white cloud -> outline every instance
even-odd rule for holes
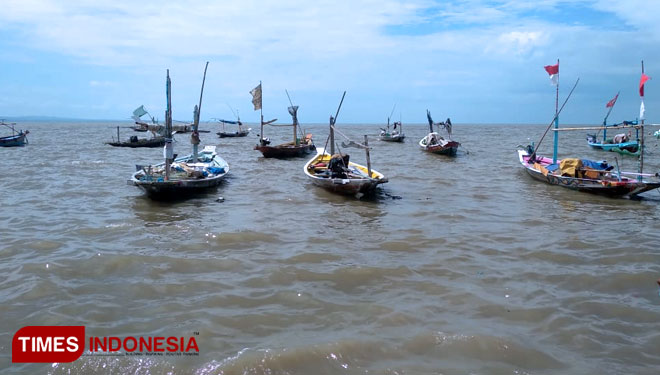
[[[101,81],[93,80],[89,82],[89,86],[94,87],[110,87],[117,86],[117,84],[116,82],[106,81]]]
[[[135,108],[137,100],[154,103],[162,102],[162,77],[166,68],[171,68],[177,101],[191,102],[198,88],[204,61],[210,60],[208,95],[211,103],[244,102],[248,90],[260,79],[264,79],[267,100],[277,100],[286,87],[293,93],[318,93],[320,103],[347,88],[353,93],[352,101],[370,95],[395,97],[410,91],[411,100],[420,101],[433,95],[460,111],[466,116],[487,113],[489,106],[502,106],[496,101],[504,90],[537,90],[535,85],[547,83],[540,67],[560,57],[562,61],[562,72],[580,74],[594,69],[624,75],[633,60],[660,58],[655,46],[660,39],[659,27],[650,21],[660,6],[633,1],[578,0],[492,1],[467,0],[434,2],[426,0],[384,0],[330,1],[280,0],[229,2],[194,0],[188,2],[107,0],[85,1],[45,0],[4,0],[2,28],[12,37],[11,44],[65,56],[80,64],[99,67],[114,74],[109,80],[101,76],[86,77],[83,85],[109,88],[107,95],[118,95],[126,103],[108,104],[109,108]],[[575,5],[610,14],[613,23],[627,25],[612,30],[590,25],[586,17],[579,27],[542,16]],[[460,97],[473,97],[477,88],[479,95],[496,98],[475,112]],[[144,87],[156,87],[154,97],[147,97]],[[18,50],[17,54],[31,57],[29,50]],[[124,75],[127,82],[118,82]]]

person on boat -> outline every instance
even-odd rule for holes
[[[332,155],[330,160],[328,164],[328,168],[331,172],[331,178],[348,178],[347,172],[347,168],[349,164],[350,155],[346,154],[342,154],[339,153]]]
[[[624,133],[622,133],[615,135],[613,138],[613,143],[623,143],[628,141],[629,139],[628,135]]]

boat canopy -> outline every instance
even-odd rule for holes
[[[230,124],[239,124],[239,121],[226,120],[222,119],[218,119],[218,121],[223,123]]]

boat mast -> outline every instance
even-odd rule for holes
[[[330,137],[331,146],[330,144],[331,150],[330,155],[334,155],[335,144],[334,137],[334,125],[336,122],[337,117],[341,108],[346,92],[347,91],[344,91],[340,103],[336,112],[335,116],[330,118],[330,134],[329,139]]]
[[[639,174],[638,179],[640,182],[642,179],[643,168],[644,156],[644,119],[645,115],[641,109],[640,114],[641,126],[642,134],[639,147],[640,147],[639,169],[638,170]],[[641,107],[643,110],[644,106],[643,85],[641,90],[640,88],[641,103]],[[642,77],[644,76],[644,65],[643,60],[641,61]]]
[[[555,129],[558,129],[559,125],[558,119],[559,111],[558,101],[559,87],[559,77],[557,77],[556,92],[556,108],[554,126]],[[558,146],[558,140],[559,134],[556,130],[554,134],[553,158],[553,164],[556,164],[557,160]],[[557,66],[559,66],[559,58],[557,61]],[[559,74],[558,71],[557,74]]]
[[[368,141],[368,136],[366,135],[364,135],[364,144],[366,153],[367,165],[368,177],[370,180],[372,175],[370,155]]]
[[[433,121],[429,110],[427,108],[427,118],[429,125],[430,133],[433,133]]]
[[[259,87],[261,92],[260,103],[260,134],[261,140],[260,138],[260,143],[263,147],[264,143],[264,139],[263,132],[264,128],[263,113],[262,106],[263,108],[263,91],[262,82],[260,81]]]
[[[387,132],[389,135],[390,131],[390,119],[392,116],[396,106],[396,103],[395,103],[389,117],[388,116],[387,123]]]
[[[607,126],[606,122],[616,102],[616,99],[615,102],[610,106],[608,111],[604,119],[603,123],[603,127],[605,128],[603,132],[603,143],[605,143],[606,137]],[[615,97],[616,98],[618,98],[618,96],[620,92],[619,91]]]
[[[198,130],[202,100],[206,74],[209,62],[207,60],[205,67],[201,89],[200,93],[200,97],[198,106],[195,106],[194,114],[194,118],[193,131],[191,135],[191,142],[193,145],[193,163],[197,163],[198,159],[198,146],[200,142],[199,134]]]
[[[299,142],[297,136],[297,128],[298,124],[297,115],[297,111],[298,107],[294,106],[290,97],[288,93],[288,90],[285,89],[287,96],[291,106],[289,109],[289,113],[290,113],[292,117],[293,127],[293,142],[295,146],[299,145]]]
[[[166,130],[165,141],[164,153],[165,161],[165,180],[168,181],[170,177],[170,167],[173,160],[172,128],[171,98],[171,82],[169,74],[169,69],[167,69],[166,88],[166,96],[167,100],[165,117],[165,126]]]

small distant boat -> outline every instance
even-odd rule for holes
[[[130,184],[136,186],[145,192],[152,199],[172,199],[186,197],[216,186],[222,181],[229,171],[228,163],[217,154],[215,146],[207,146],[199,153],[198,146],[200,142],[199,135],[196,130],[199,123],[200,111],[206,72],[205,68],[199,104],[194,111],[194,126],[191,141],[193,145],[193,154],[177,158],[173,151],[172,136],[171,85],[168,69],[166,82],[167,96],[167,107],[165,125],[165,137],[166,141],[164,150],[165,162],[159,164],[146,166],[136,165],[136,171],[127,182]]]
[[[387,129],[382,129],[382,130],[379,136],[379,140],[383,141],[392,142],[404,142],[405,134],[400,130],[402,126],[401,122],[393,122],[393,130],[391,133],[389,130],[389,123]],[[398,126],[399,130],[396,130]]]
[[[136,122],[136,125],[129,127],[133,130],[137,132],[144,132],[148,131],[147,126],[149,124],[141,122]]]
[[[387,119],[387,128],[381,128],[381,132],[379,136],[379,140],[383,141],[392,142],[403,142],[405,138],[405,134],[403,133],[401,120],[393,123],[393,128],[390,132],[390,120],[396,106],[395,104],[390,115]]]
[[[22,131],[24,130],[16,131],[15,128],[15,123],[8,124],[0,120],[0,124],[12,130],[12,135],[8,136],[0,137],[0,147],[19,147],[23,146],[28,143],[27,136],[30,132],[28,130]]]
[[[343,148],[356,147],[365,149],[367,158],[367,167],[350,161],[349,154],[335,154],[335,143],[334,139],[335,127],[335,122],[345,95],[345,91],[335,117],[330,117],[330,132],[329,137],[330,153],[326,152],[324,148],[317,148],[317,155],[308,161],[303,168],[304,173],[313,184],[326,189],[332,192],[347,195],[352,195],[358,198],[375,193],[378,185],[388,182],[387,178],[381,173],[371,168],[368,140],[365,134],[365,144],[359,144],[352,141],[348,144],[342,143]]]
[[[141,132],[151,131],[157,133],[163,133],[165,126],[159,124],[157,120],[147,112],[143,105],[142,105],[133,111],[132,119],[135,121],[135,125],[131,127],[134,131]],[[192,123],[177,121],[183,124],[180,125],[172,125],[172,131],[175,133],[191,133],[194,131],[195,125]],[[141,117],[145,115],[145,114],[149,116],[152,124],[142,121]],[[197,133],[209,133],[209,130],[199,130],[198,128]]]
[[[590,147],[594,149],[615,152],[625,155],[639,156],[640,152],[639,129],[636,127],[636,137],[634,140],[630,139],[633,133],[623,133],[617,134],[609,140],[607,137],[607,131],[608,129],[607,120],[618,98],[619,94],[618,92],[615,97],[605,105],[609,109],[603,121],[603,131],[602,140],[597,139],[601,130],[594,134],[587,134],[587,142]],[[608,125],[611,127],[617,127],[621,125],[637,125],[639,121],[635,120],[633,121],[624,121],[618,124]]]
[[[289,96],[289,100],[291,105],[287,110],[292,117],[292,125],[276,125],[279,126],[293,126],[293,141],[273,146],[269,145],[271,141],[263,136],[264,125],[272,124],[276,119],[266,122],[263,121],[263,114],[261,111],[261,128],[259,144],[255,145],[254,149],[260,151],[265,158],[285,158],[303,156],[316,149],[312,139],[312,134],[305,135],[302,139],[298,138],[298,129],[299,125],[297,117],[297,111],[299,107],[293,105]],[[252,90],[254,109],[262,111],[262,85],[260,81],[259,86]]]
[[[430,129],[430,133],[419,141],[419,145],[421,149],[428,152],[450,156],[455,156],[460,143],[451,139],[452,124],[449,118],[444,122],[436,123],[433,122],[430,112],[427,109],[427,118]],[[433,129],[434,125],[445,128],[447,132],[448,136],[446,139]]]
[[[143,115],[148,115],[151,120],[151,125],[158,125],[158,121],[144,108],[144,105],[142,105],[135,109],[131,117],[135,121],[135,125],[131,127],[134,131],[139,132],[145,132],[149,130],[148,128],[149,124],[145,122],[141,119]]]
[[[250,132],[252,128],[244,129],[242,127],[242,122],[238,119],[234,121],[220,119],[216,120],[222,124],[222,131],[216,133],[220,138],[235,137],[243,137],[247,136]],[[238,125],[238,131],[233,132],[229,132],[225,131],[225,124]]]
[[[163,136],[155,135],[151,138],[138,138],[138,136],[130,136],[128,141],[120,141],[119,129],[119,125],[117,128],[117,140],[110,141],[105,143],[109,145],[115,147],[143,148],[161,147],[165,145],[165,137]]]

